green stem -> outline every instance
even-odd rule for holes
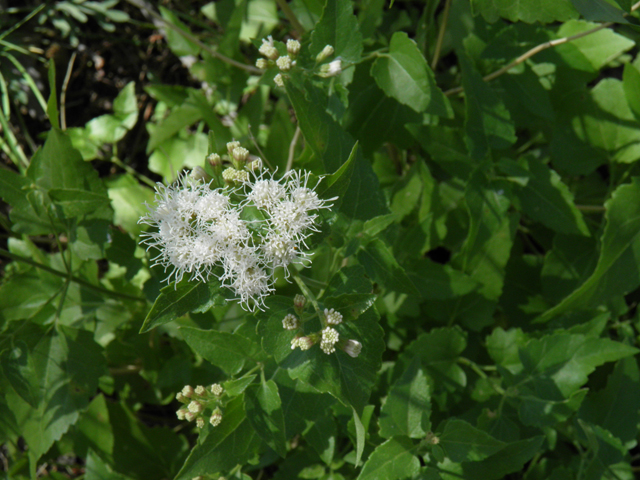
[[[153,188],[157,187],[155,182],[154,182],[145,175],[141,174],[131,167],[120,160],[117,156],[114,156],[109,159],[112,163],[123,169],[128,173],[134,176],[147,185]]]
[[[186,39],[194,43],[212,56],[230,65],[253,74],[262,75],[263,71],[256,67],[239,62],[215,50],[202,42],[195,36],[181,29],[175,25],[167,21],[160,15],[146,6],[144,3],[138,0],[127,0],[127,2],[141,10],[144,10],[156,20],[177,33]]]
[[[294,279],[300,288],[303,294],[312,304],[319,318],[322,319],[322,314],[319,305],[315,296],[300,277],[299,273],[296,272],[292,274]]]
[[[436,67],[438,63],[442,46],[443,40],[447,25],[448,21],[450,8],[451,4],[451,0],[446,0],[442,17],[442,19],[435,49],[434,54],[431,65],[431,69],[435,71]]]
[[[134,296],[107,289],[90,283],[80,278],[52,268],[34,261],[28,258],[17,255],[0,248],[0,256],[3,256],[19,262],[25,263],[53,274],[83,286],[89,289],[115,297],[133,301],[147,303],[144,298]]]
[[[479,376],[484,379],[488,379],[489,378],[480,366],[476,363],[464,357],[458,357],[457,362],[470,368]],[[500,387],[492,382],[489,382],[494,390],[500,395],[504,395],[505,391]]]
[[[304,28],[297,18],[295,14],[291,9],[285,0],[276,0],[277,5],[278,5],[284,14],[287,19],[298,33],[301,37],[305,32]]]

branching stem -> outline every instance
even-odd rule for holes
[[[451,0],[446,0],[442,17],[442,19],[438,35],[434,53],[431,65],[431,69],[435,71],[439,59],[443,41],[444,36],[447,26],[451,3]]]
[[[199,46],[200,48],[216,58],[228,64],[253,74],[260,75],[263,73],[260,69],[251,65],[244,64],[233,59],[219,52],[202,42],[196,37],[190,33],[184,31],[171,23],[166,21],[163,17],[146,5],[140,0],[127,0],[128,3],[140,9],[145,11],[155,19],[160,22],[165,26],[173,30],[180,35]]]
[[[538,53],[549,48],[564,44],[589,35],[606,28],[613,26],[616,22],[606,22],[594,28],[574,35],[557,39],[542,43],[532,48],[505,66],[502,67],[494,72],[483,77],[484,81],[488,82],[502,75],[511,69],[527,60]],[[447,96],[458,94],[464,91],[464,87],[457,87],[443,92]],[[631,8],[631,13],[640,7],[640,2],[636,2]],[[629,15],[625,12],[624,16]]]

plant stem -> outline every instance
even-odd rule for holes
[[[199,46],[200,48],[216,58],[230,65],[253,74],[261,75],[263,71],[251,65],[247,65],[237,61],[215,50],[202,42],[196,37],[190,33],[184,31],[178,27],[168,22],[160,15],[147,6],[140,0],[125,0],[130,4],[140,9],[145,11],[156,20],[185,38]]]
[[[289,22],[290,22],[293,27],[297,32],[300,38],[305,32],[304,28],[297,18],[295,14],[285,0],[276,0],[277,4],[280,8]]]
[[[107,289],[93,284],[80,278],[52,268],[34,261],[28,258],[17,255],[1,248],[0,249],[0,256],[6,257],[19,262],[25,263],[48,272],[95,291],[109,295],[113,297],[140,302],[147,302],[144,298],[134,296]]]
[[[299,125],[297,125],[295,132],[289,147],[288,159],[287,162],[285,172],[286,173],[290,171],[292,167],[295,152],[295,148],[301,132]]]
[[[451,0],[446,0],[442,17],[442,19],[439,31],[435,48],[434,54],[431,65],[431,69],[435,70],[439,60],[442,44],[448,21],[449,13],[450,12]]]
[[[156,183],[154,182],[146,176],[138,172],[134,169],[120,160],[118,156],[112,156],[109,160],[114,164],[125,170],[128,173],[134,176],[147,185],[155,189]]]
[[[595,28],[573,35],[557,39],[542,43],[532,48],[517,58],[507,65],[484,77],[483,80],[487,82],[492,80],[504,74],[514,67],[522,63],[538,53],[549,48],[564,44],[589,35],[606,28],[613,26],[616,22],[606,22],[596,27]],[[457,87],[444,92],[444,96],[449,96],[464,92],[464,87]],[[640,7],[640,2],[638,2],[631,7],[631,13]],[[629,16],[626,12],[623,16]]]
[[[300,288],[303,294],[312,304],[319,318],[322,319],[322,314],[319,305],[315,296],[300,277],[298,273],[296,272],[292,274],[294,279]]]
[[[60,122],[61,130],[66,130],[66,94],[72,71],[74,62],[76,57],[76,51],[74,51],[71,56],[67,69],[63,83],[61,91],[60,104]]]

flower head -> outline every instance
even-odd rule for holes
[[[274,78],[274,83],[279,87],[284,87],[284,81],[282,76],[279,72]]]
[[[285,71],[285,72],[290,70],[292,66],[292,62],[291,58],[287,55],[279,57],[276,61],[276,64],[281,71]]]
[[[323,49],[316,57],[316,62],[321,62],[330,56],[334,54],[334,48],[330,45],[326,45]]]
[[[310,337],[302,336],[304,337],[295,337],[291,342],[291,349],[299,348],[303,351],[307,350],[313,346],[314,342]]]
[[[342,71],[342,62],[339,58],[329,63],[322,65],[318,74],[319,75],[326,78],[335,76],[339,75]]]
[[[343,317],[340,313],[340,312],[334,310],[333,308],[329,310],[325,308],[324,313],[327,324],[332,325],[337,325],[341,323],[343,318]]]
[[[282,322],[283,328],[287,330],[294,330],[298,328],[299,326],[299,321],[297,317],[295,315],[291,314],[287,314],[284,318]]]
[[[245,309],[262,308],[266,297],[274,290],[276,268],[284,268],[287,279],[290,265],[307,266],[311,256],[307,243],[309,236],[318,230],[318,210],[330,208],[332,199],[326,200],[320,199],[311,184],[309,172],[290,171],[279,179],[273,174],[266,174],[260,162],[247,166],[248,151],[235,142],[228,142],[227,150],[235,162],[245,164],[226,168],[221,174],[228,186],[216,189],[204,179],[183,174],[175,184],[167,186],[157,184],[155,205],[139,220],[156,228],[144,234],[142,242],[159,251],[153,262],[169,271],[167,281],[181,282],[186,275],[191,280],[207,281],[212,275],[225,287],[232,291]],[[185,400],[200,394],[187,385],[181,393]],[[213,154],[207,158],[221,169],[222,162],[219,155]],[[255,210],[261,211],[256,217]]]
[[[217,396],[220,396],[223,392],[223,387],[220,385],[216,383],[216,384],[211,385],[210,389],[211,393]]]
[[[262,44],[259,48],[259,52],[264,56],[271,60],[276,60],[280,54],[274,44],[272,36],[268,36],[267,39],[262,39]]]
[[[326,327],[326,328],[322,330],[322,338],[320,343],[320,347],[324,353],[329,354],[335,352],[335,344],[339,341],[339,336],[338,332],[334,329],[330,327]]]
[[[219,408],[216,408],[212,414],[210,418],[210,424],[214,427],[218,426],[221,422],[222,418],[222,413]]]
[[[362,344],[359,342],[355,340],[351,339],[349,339],[344,346],[343,349],[347,354],[354,358],[356,358],[360,353],[362,349]]]
[[[286,43],[287,52],[293,57],[297,56],[300,50],[301,46],[300,42],[296,40],[292,39],[288,39]]]

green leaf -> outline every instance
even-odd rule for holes
[[[171,28],[166,27],[166,34],[167,42],[173,53],[179,57],[190,55],[198,56],[201,48],[196,44]],[[187,26],[170,10],[161,6],[159,9],[162,16],[166,22],[175,26],[188,34],[193,38],[194,36]]]
[[[197,475],[205,475],[211,472],[227,473],[238,464],[242,465],[255,454],[261,442],[258,436],[250,424],[244,411],[242,397],[240,396],[229,402],[223,412],[223,418],[221,424],[213,429],[209,434],[194,447],[177,475],[175,480],[190,480]]]
[[[627,102],[630,108],[633,112],[636,118],[640,118],[640,72],[633,64],[625,64],[623,72],[623,87]]]
[[[153,203],[154,194],[152,190],[141,185],[130,175],[120,175],[120,176],[112,178],[107,181],[108,195],[114,210],[114,224],[124,228],[128,232],[137,237],[142,232],[144,225],[138,223],[139,218],[146,213],[145,203]]]
[[[245,408],[248,420],[258,435],[273,449],[282,457],[285,458],[287,452],[286,441],[287,437],[281,399],[278,390],[278,386],[273,380],[269,380],[258,385],[251,387],[246,391],[244,396],[245,402]]]
[[[505,368],[513,374],[517,374],[522,370],[523,366],[519,356],[519,351],[526,343],[528,339],[524,332],[520,329],[513,328],[506,331],[498,326],[485,340],[488,353],[497,365]]]
[[[514,168],[521,167],[524,171],[521,178],[526,180],[526,185],[521,187],[516,186],[515,192],[520,200],[523,211],[533,219],[539,221],[553,230],[561,233],[582,235],[589,236],[590,234],[582,215],[575,205],[573,196],[558,174],[540,161],[532,157],[524,157],[518,163],[504,159],[499,162],[500,169],[506,173],[513,172]]]
[[[426,376],[421,367],[420,359],[414,359],[407,369],[391,388],[386,401],[381,410],[379,420],[381,437],[388,438],[398,435],[403,435],[412,438],[424,437],[431,429],[430,416],[431,412],[430,391]]]
[[[636,359],[631,356],[618,361],[612,373],[610,374],[605,388],[586,397],[579,412],[579,417],[584,420],[597,425],[609,431],[623,442],[627,443],[635,438],[637,434],[637,425],[640,418],[640,374]]]
[[[240,372],[244,366],[246,360],[251,358],[254,348],[252,343],[240,335],[231,333],[214,330],[204,330],[188,327],[181,327],[180,331],[184,340],[189,344],[193,351],[200,355],[206,360],[225,371],[229,375],[234,375]]]
[[[546,253],[541,274],[543,295],[552,303],[557,303],[569,295],[588,279],[592,275],[598,260],[598,246],[596,240],[592,238],[561,235],[556,235],[553,240],[553,248]]]
[[[418,474],[420,467],[420,463],[414,453],[415,448],[411,440],[403,437],[397,437],[388,440],[380,445],[373,451],[364,465],[357,480],[375,480],[384,478],[386,480],[399,480],[412,477]]]
[[[334,49],[334,58],[340,57],[346,64],[359,63],[362,51],[362,36],[360,32],[357,19],[353,13],[353,6],[351,0],[326,0],[322,15],[311,36],[310,53],[314,58],[327,45],[331,45]]]
[[[59,114],[57,98],[56,77],[56,71],[54,58],[49,60],[48,71],[49,88],[50,94],[47,103],[47,116],[53,128],[58,129],[60,128],[59,121]]]
[[[577,13],[570,0],[523,0],[516,2],[508,0],[474,0],[472,3],[474,8],[481,13],[487,21],[493,23],[500,17],[505,18],[513,22],[522,21],[528,23],[550,23],[558,21],[564,21],[577,17]]]
[[[382,240],[378,239],[374,239],[358,252],[357,257],[361,265],[363,265],[368,275],[376,281],[390,290],[416,295],[420,294],[402,267],[397,262],[388,248]]]
[[[363,453],[366,440],[366,430],[364,426],[360,417],[354,407],[353,412],[353,421],[355,426],[356,436],[356,451],[355,466],[359,466],[361,458]]]
[[[566,398],[587,382],[587,377],[597,366],[635,354],[639,351],[627,345],[604,338],[596,338],[578,334],[567,334],[561,333],[546,336],[539,339],[531,339],[519,352],[524,368],[518,377],[524,380],[528,380],[533,387],[537,384],[549,386],[551,381],[557,388],[557,392]]]
[[[535,454],[539,452],[544,440],[544,436],[537,436],[531,438],[510,443],[500,450],[492,455],[478,462],[468,463],[463,463],[464,478],[470,480],[496,480],[503,479],[508,474],[521,471],[526,463],[533,458]]]
[[[575,308],[584,308],[605,302],[615,295],[623,295],[640,285],[640,273],[635,259],[640,248],[640,178],[634,178],[631,184],[622,185],[616,189],[605,205],[606,209],[605,219],[606,223],[601,241],[601,251],[595,271],[579,288],[557,305],[536,319],[542,322]]]
[[[321,159],[327,172],[335,172],[355,153],[354,164],[350,179],[349,187],[340,202],[340,210],[351,218],[365,220],[387,213],[386,202],[378,186],[379,182],[369,163],[363,159],[359,149],[354,151],[355,141],[326,111],[322,106],[326,102],[325,95],[307,81],[304,92],[288,81],[285,85],[306,141],[309,145],[317,158]]]
[[[412,108],[419,113],[425,112],[449,118],[453,116],[451,105],[436,83],[433,72],[415,43],[403,32],[395,32],[391,39],[388,53],[380,53],[371,67],[371,75],[379,86],[387,95]]]
[[[461,56],[460,61],[463,74],[462,78],[465,91],[465,143],[473,159],[482,160],[487,155],[490,149],[506,149],[516,141],[515,128],[509,113],[502,100],[474,69],[469,59],[465,56]]]
[[[383,332],[378,322],[379,317],[376,309],[370,308],[354,322],[344,322],[336,327],[341,338],[358,340],[362,345],[362,351],[356,359],[339,350],[327,356],[317,345],[306,351],[291,350],[289,345],[290,354],[284,359],[279,361],[281,367],[288,369],[291,377],[306,382],[319,391],[329,393],[346,405],[352,406],[360,415],[365,406],[370,394],[380,363],[381,356],[384,349]],[[274,331],[282,330],[282,316],[277,315],[270,318],[265,324],[261,321],[260,331],[265,332],[263,338],[263,346],[268,353],[273,354],[269,347],[273,342]],[[309,329],[316,331],[320,329],[309,324]],[[283,341],[280,348],[284,349]]]
[[[10,212],[10,218],[13,223],[12,228],[13,232],[35,235],[49,234],[52,227],[50,220],[44,212],[37,208],[30,202],[28,194],[32,187],[32,182],[28,179],[8,169],[0,169],[0,196],[7,203],[13,207]]]
[[[446,389],[453,390],[466,386],[466,376],[463,370],[457,363],[458,358],[467,346],[466,335],[462,330],[456,327],[436,328],[420,335],[409,345],[401,355],[399,364],[407,368],[414,358],[419,358],[422,363],[422,367],[434,381],[438,389]]]
[[[491,181],[486,177],[482,166],[473,175],[466,186],[465,197],[468,210],[470,224],[467,237],[460,251],[453,259],[453,265],[457,267],[472,278],[482,284],[480,292],[486,299],[497,300],[501,294],[505,273],[505,268],[510,255],[518,219],[516,214],[509,214],[510,202],[503,188],[499,183]]]
[[[455,418],[447,421],[441,436],[439,445],[445,450],[447,456],[454,462],[458,462],[471,461],[476,462],[484,459],[500,451],[505,445],[505,443],[496,439],[484,431],[480,430],[463,420]]]
[[[29,446],[31,454],[37,459],[42,455],[78,420],[80,412],[86,408],[89,403],[89,398],[94,395],[98,384],[98,378],[105,373],[105,360],[100,347],[94,342],[92,334],[87,331],[60,326],[45,336],[33,329],[25,340],[34,343],[30,353],[33,362],[33,369],[38,383],[34,386],[38,391],[39,402],[35,408],[31,406],[20,397],[12,392],[7,392],[7,402],[15,416],[23,437]]]
[[[106,192],[95,193],[87,190],[71,189],[51,189],[49,192],[50,197],[58,204],[62,207],[64,214],[67,218],[77,217],[98,212],[106,212],[102,215],[108,214],[111,210],[109,197],[106,194]]]
[[[634,46],[635,42],[626,37],[615,32],[609,27],[571,41],[571,46],[576,49],[581,53],[591,66],[593,72],[596,72]],[[563,24],[560,28],[557,33],[558,38],[570,36],[582,33],[590,30],[599,26],[599,24],[587,22],[583,20],[572,20]],[[573,50],[567,49],[567,54]],[[566,55],[562,50],[561,54]]]
[[[349,88],[348,108],[345,112],[342,123],[347,131],[359,141],[362,147],[365,157],[370,158],[384,143],[388,142],[401,147],[409,146],[412,140],[403,127],[408,123],[416,123],[421,122],[421,116],[409,107],[386,95],[371,76],[369,65],[363,64],[355,67],[354,79]]]
[[[628,23],[628,21],[624,15],[624,11],[620,10],[604,0],[571,0],[576,9],[584,16],[586,20],[593,21],[597,21],[623,23]]]
[[[211,280],[207,282],[191,281],[185,279],[177,284],[173,283],[163,288],[146,317],[140,330],[140,334],[174,320],[189,312],[198,311],[205,311],[215,305],[222,305],[229,294],[218,282]]]
[[[17,341],[11,348],[4,351],[0,354],[2,369],[5,377],[19,396],[33,408],[36,408],[44,392],[39,391],[37,387],[39,381],[32,356],[31,356],[26,343],[22,341]]]

